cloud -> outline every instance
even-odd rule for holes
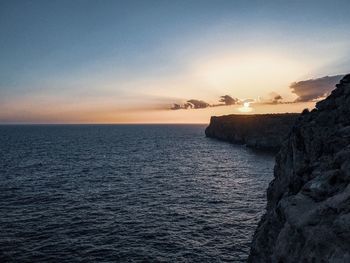
[[[285,99],[278,93],[276,92],[270,92],[270,93],[265,96],[267,97],[261,97],[259,96],[257,100],[254,100],[254,103],[264,105],[281,104],[289,103],[283,100]]]
[[[190,101],[189,99],[186,103],[182,104],[173,104],[173,107],[171,107],[172,110],[189,109],[201,109],[206,108],[211,106],[210,104],[202,100],[192,99]]]
[[[292,83],[290,86],[291,92],[299,96],[293,101],[286,101],[281,95],[276,92],[271,92],[264,97],[260,97],[257,99],[250,99],[236,98],[229,95],[223,95],[219,97],[219,104],[210,104],[202,100],[194,99],[189,100],[184,103],[180,104],[174,104],[171,108],[172,110],[189,109],[202,109],[210,107],[228,106],[237,105],[243,105],[245,102],[264,105],[289,104],[300,102],[308,102],[317,100],[322,98],[328,95],[333,90],[335,86],[341,79],[345,75],[336,75],[332,76],[327,76],[320,78],[306,80]]]
[[[228,95],[223,95],[225,96],[221,96],[219,102],[222,102],[226,105],[232,105],[237,104],[239,100],[236,98],[232,98],[232,97]]]
[[[169,109],[173,110],[188,109],[201,109],[210,107],[229,106],[237,104],[241,104],[242,102],[240,99],[231,97],[230,95],[224,95],[219,97],[219,104],[210,104],[202,100],[194,99],[189,100],[182,104],[177,104],[179,103],[173,104],[173,106]]]
[[[282,99],[283,101],[283,97],[280,95],[276,95],[273,99],[273,103],[277,103],[281,101]]]
[[[191,99],[192,100],[188,100],[187,103],[189,107],[196,109],[206,108],[210,106],[210,104],[206,102],[201,100]]]
[[[290,85],[290,89],[292,90],[292,93],[294,93],[299,97],[294,102],[306,102],[316,100],[322,98],[326,96],[335,88],[335,84],[337,84],[344,75],[337,75],[333,76],[327,76],[320,78],[315,79],[311,79],[303,81],[295,82]]]
[[[183,109],[182,105],[178,104],[172,104],[174,105],[170,108],[173,110],[176,110]]]
[[[271,92],[270,94],[269,92],[269,96],[267,100],[263,101],[261,101],[265,104],[276,104],[283,103],[283,97],[279,94],[275,92]]]

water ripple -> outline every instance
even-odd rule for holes
[[[160,125],[77,126],[0,126],[0,262],[238,262],[246,260],[253,231],[265,206],[265,190],[272,176],[273,156],[255,153],[241,146],[235,146],[205,138],[203,125]]]

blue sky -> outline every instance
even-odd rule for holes
[[[348,31],[350,24],[349,1],[160,1],[2,1],[0,6],[0,102],[3,106],[0,115],[0,121],[34,121],[46,121],[68,113],[58,109],[45,117],[39,116],[36,112],[44,112],[48,105],[67,107],[83,114],[89,106],[99,111],[102,105],[114,105],[113,112],[118,116],[118,110],[123,111],[166,104],[172,101],[202,96],[206,100],[213,100],[222,92],[248,97],[261,95],[255,86],[251,91],[244,85],[220,81],[220,87],[201,77],[206,74],[201,65],[217,65],[218,69],[203,67],[214,73],[224,67],[235,69],[239,59],[244,60],[250,54],[263,54],[267,57],[276,57],[276,66],[281,61],[289,61],[291,66],[304,69],[290,75],[289,81],[345,73],[349,68],[350,35]],[[267,86],[271,84],[271,91],[288,92],[288,83],[266,83],[266,88],[262,83],[261,94],[267,92]],[[222,63],[224,57],[233,58],[228,62]],[[79,113],[75,119],[79,123]],[[58,121],[65,122],[61,116]],[[223,75],[219,72],[215,78]]]

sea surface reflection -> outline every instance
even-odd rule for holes
[[[247,257],[253,232],[265,206],[265,197],[267,185],[272,178],[274,156],[254,152],[242,146],[237,146],[204,137],[204,125],[55,125],[49,126],[0,126],[0,262],[204,262],[221,262],[244,261]]]

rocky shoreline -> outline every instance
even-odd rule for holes
[[[264,150],[277,151],[279,150],[283,142],[286,138],[293,125],[300,114],[292,113],[285,113],[283,114],[270,114],[248,115],[236,115],[236,114],[217,117],[211,117],[209,126],[206,128],[205,133],[207,137],[213,138],[238,144],[244,144],[251,148]]]
[[[294,124],[287,140],[283,142],[281,149],[277,155],[274,173],[274,178],[267,191],[267,205],[266,212],[259,224],[252,242],[249,262],[350,262],[350,122],[350,75],[346,75],[326,99],[317,103],[315,109],[310,112],[305,111]]]

